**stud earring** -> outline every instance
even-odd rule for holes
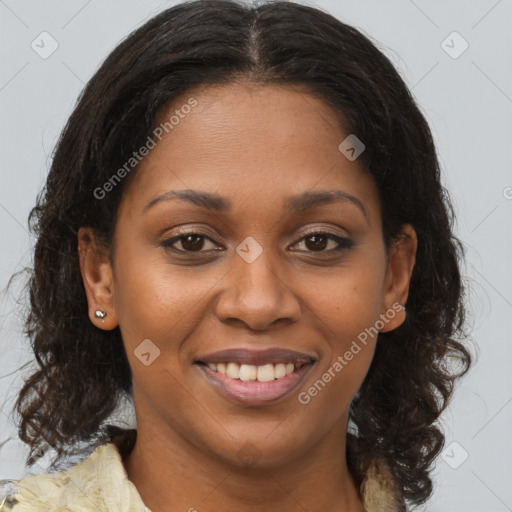
[[[100,319],[104,319],[107,314],[105,311],[97,310],[95,312],[95,317]]]

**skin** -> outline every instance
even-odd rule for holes
[[[299,403],[298,393],[309,389],[351,345],[358,335],[392,309],[394,303],[405,305],[418,243],[412,226],[404,226],[405,237],[385,254],[377,188],[356,160],[350,162],[337,148],[348,135],[330,107],[298,87],[240,83],[199,88],[177,99],[161,113],[159,121],[164,121],[193,95],[199,104],[145,157],[127,185],[120,204],[114,240],[113,265],[89,228],[79,229],[80,261],[91,321],[100,329],[113,329],[119,324],[133,376],[133,395],[138,428],[136,446],[124,462],[129,479],[135,484],[145,504],[153,510],[243,511],[363,511],[362,502],[346,464],[345,443],[349,405],[364,380],[374,354],[376,336],[306,405]],[[209,353],[240,346],[251,348],[282,347],[314,355],[318,359],[299,389],[274,404],[255,407],[242,406],[222,396],[204,377],[194,361]],[[162,201],[143,212],[149,201],[169,190],[193,189],[218,194],[233,204],[231,212],[214,212],[181,200]],[[322,190],[340,190],[358,198],[367,214],[350,201],[342,200],[293,214],[284,207],[284,199],[291,195]],[[349,239],[355,244],[336,253],[337,242],[328,238],[318,250],[304,232],[313,227]],[[159,243],[176,235],[176,226],[206,236],[196,253],[182,239],[169,248]],[[237,245],[250,236],[264,249],[261,255],[250,264],[236,253]],[[133,352],[147,338],[160,350],[160,355],[147,367]],[[406,314],[402,309],[380,331],[391,331],[403,323]],[[94,317],[96,308],[108,312],[103,320]],[[247,461],[239,453],[253,454]]]

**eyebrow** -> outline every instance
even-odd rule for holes
[[[324,190],[313,192],[307,192],[286,198],[285,202],[285,206],[291,213],[302,212],[317,206],[331,204],[338,201],[347,201],[353,204],[359,208],[368,220],[368,215],[365,206],[358,198],[340,190]],[[171,190],[154,198],[144,207],[143,212],[144,213],[155,205],[163,201],[174,200],[181,200],[186,201],[203,208],[217,212],[223,212],[227,213],[232,211],[232,205],[230,201],[218,195],[189,189],[185,190]]]

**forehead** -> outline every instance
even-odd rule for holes
[[[296,195],[305,191],[340,189],[357,196],[364,202],[375,203],[378,195],[371,179],[356,160],[350,161],[339,149],[339,145],[348,135],[341,122],[341,116],[323,101],[313,96],[302,86],[244,83],[200,87],[183,94],[159,112],[156,127],[164,127],[162,137],[140,164],[124,199],[140,210],[154,197],[171,189],[190,189],[208,191],[230,198],[231,203],[248,206],[256,200],[276,200],[283,206],[282,196]]]

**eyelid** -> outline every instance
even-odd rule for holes
[[[323,234],[337,236],[341,238],[347,238],[347,236],[339,233],[334,232],[332,228],[321,226],[316,226],[314,227],[308,228],[300,234],[300,239],[306,236],[316,234]]]

